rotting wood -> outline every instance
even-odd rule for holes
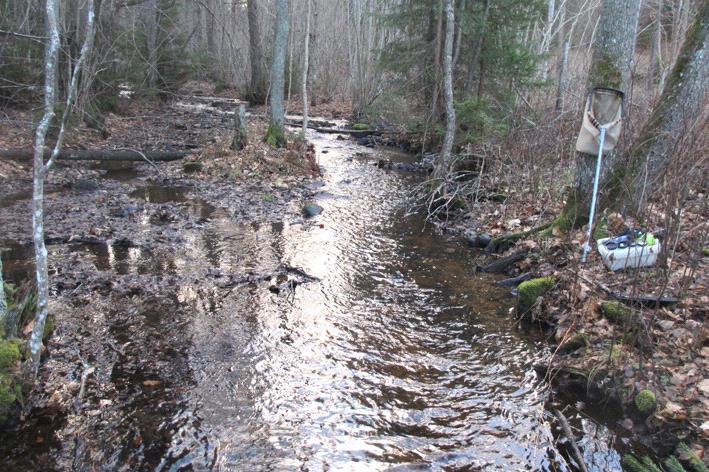
[[[151,161],[172,161],[181,159],[189,155],[189,153],[180,151],[143,151],[121,150],[97,149],[93,150],[61,150],[56,159],[60,160],[83,161],[87,160],[104,161],[145,161],[147,157]],[[33,157],[33,149],[10,149],[8,150],[0,150],[0,158],[15,160],[31,160]],[[51,151],[45,148],[44,155],[45,159],[50,157]]]

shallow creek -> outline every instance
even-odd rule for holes
[[[475,254],[457,241],[423,228],[421,216],[406,214],[405,199],[418,177],[373,166],[376,160],[406,161],[410,157],[386,150],[369,150],[327,135],[313,135],[324,177],[312,186],[323,213],[311,219],[262,224],[238,224],[226,212],[192,198],[181,188],[144,187],[131,195],[134,199],[159,202],[178,201],[201,220],[201,229],[189,233],[182,248],[171,257],[155,256],[138,248],[77,245],[74,249],[101,270],[121,274],[179,275],[184,283],[174,288],[174,300],[145,305],[129,317],[119,316],[132,305],[114,304],[95,316],[94,323],[107,329],[88,333],[113,346],[95,358],[112,359],[106,371],[95,374],[107,387],[89,389],[86,401],[94,405],[68,421],[64,417],[43,419],[40,411],[28,422],[34,430],[3,441],[0,451],[12,464],[27,465],[38,452],[76,469],[132,470],[570,470],[568,457],[559,449],[552,416],[546,408],[547,388],[531,367],[549,353],[544,340],[518,331],[507,312],[514,302],[507,289],[495,285],[494,276],[474,275]],[[619,470],[620,452],[628,442],[588,416],[574,420],[590,470]],[[271,280],[248,284],[211,282],[204,274],[264,274],[282,267],[298,268],[320,281],[300,280],[298,271],[282,271]],[[16,248],[4,257],[12,278],[26,270],[31,253]],[[76,429],[82,417],[91,417],[92,428]],[[78,430],[93,432],[92,437],[71,435]],[[351,157],[360,150],[370,155]]]

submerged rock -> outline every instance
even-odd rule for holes
[[[309,218],[312,217],[319,215],[325,209],[319,205],[312,203],[311,203],[304,205],[303,210],[303,212],[304,216]]]

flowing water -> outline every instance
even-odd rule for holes
[[[205,267],[217,274],[264,273],[279,267],[297,267],[320,281],[292,284],[299,272],[283,272],[263,284],[213,284],[197,281],[180,286],[170,304],[157,303],[127,319],[118,315],[124,308],[115,305],[102,319],[109,327],[103,335],[120,355],[107,376],[111,389],[104,411],[89,412],[103,419],[92,426],[95,436],[70,440],[70,428],[59,420],[44,429],[54,430],[55,441],[45,441],[43,451],[51,457],[71,455],[73,467],[122,470],[571,470],[557,446],[550,413],[545,409],[546,390],[532,366],[548,353],[545,343],[517,331],[508,313],[514,299],[488,275],[474,275],[475,254],[457,241],[424,229],[421,217],[406,214],[407,194],[418,179],[412,175],[379,169],[371,159],[407,160],[406,156],[391,151],[373,150],[370,157],[351,157],[363,148],[327,136],[313,136],[324,175],[313,200],[325,210],[312,220],[245,225],[237,224],[224,212],[187,197],[181,189],[144,188],[133,195],[136,199],[188,202],[193,212],[209,221],[202,232],[185,242],[185,251],[171,259],[159,258],[136,248],[79,247],[101,269],[123,274],[157,273],[188,276]],[[584,418],[584,451],[592,470],[619,470],[618,438],[602,425]],[[33,454],[32,448],[15,447],[12,454]]]

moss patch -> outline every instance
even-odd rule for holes
[[[646,389],[641,391],[635,396],[634,401],[635,405],[639,412],[645,415],[649,415],[655,409],[656,403],[656,399],[655,394],[651,391]]]
[[[44,327],[43,334],[42,338],[44,342],[46,342],[55,328],[55,319],[54,315],[49,314],[46,319]]]
[[[363,123],[356,123],[352,125],[352,129],[355,130],[367,130],[371,129],[369,124]]]
[[[14,367],[21,359],[20,352],[20,340],[16,339],[12,339],[6,340],[0,340],[0,370],[5,371]]]
[[[192,173],[201,171],[203,169],[203,165],[200,161],[188,160],[189,161],[184,161],[182,167],[184,172],[188,173]]]
[[[517,311],[518,315],[523,315],[529,311],[536,302],[538,298],[555,284],[555,279],[552,277],[544,277],[525,281],[518,286],[518,292]]]
[[[607,319],[615,323],[622,324],[629,322],[634,322],[635,318],[632,311],[625,305],[618,301],[605,301],[601,303],[601,312]]]
[[[274,123],[270,123],[264,138],[264,141],[271,146],[279,148],[285,147],[286,143],[285,133],[283,127],[278,125]]]
[[[558,352],[563,354],[572,352],[585,347],[588,346],[589,342],[588,336],[584,333],[576,333],[560,346]]]
[[[13,376],[1,373],[0,374],[0,424],[7,421],[12,412],[16,407],[18,401],[21,401],[22,397],[22,392],[21,385],[15,382]]]

